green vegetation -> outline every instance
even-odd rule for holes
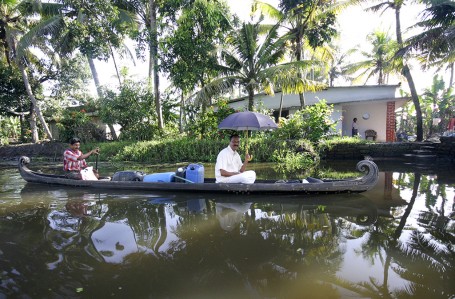
[[[412,103],[401,111],[400,128],[409,134],[416,133],[417,141],[437,130],[441,132],[454,111],[453,75],[447,85],[437,77],[432,87],[419,96],[416,91],[408,64],[409,60],[417,57],[422,66],[454,70],[453,31],[455,11],[453,1],[418,1],[425,5],[424,12],[415,25],[423,30],[422,34],[404,39],[401,32],[400,11],[408,1],[382,2],[370,8],[373,13],[388,7],[396,12],[395,37],[379,31],[369,34],[372,51],[362,51],[362,61],[348,61],[353,52],[339,53],[335,38],[338,13],[355,2],[340,3],[331,1],[299,0],[279,0],[276,8],[259,0],[253,1],[254,17],[248,22],[240,22],[224,1],[190,0],[159,1],[153,0],[87,1],[65,0],[48,1],[22,0],[0,1],[0,82],[1,139],[3,144],[11,140],[38,142],[45,139],[56,140],[57,136],[48,124],[56,124],[60,141],[66,142],[70,136],[77,135],[86,141],[104,141],[99,123],[109,124],[113,140],[135,144],[121,149],[114,155],[119,158],[152,161],[157,154],[171,161],[196,158],[209,161],[230,132],[217,130],[218,123],[233,111],[226,98],[248,97],[248,110],[262,110],[255,95],[261,92],[272,94],[277,91],[299,94],[300,108],[286,119],[280,119],[280,129],[270,133],[251,133],[251,148],[256,147],[256,161],[278,161],[287,168],[304,168],[319,161],[311,148],[329,146],[337,120],[332,120],[333,108],[322,102],[312,106],[305,105],[304,92],[319,90],[329,85],[333,86],[335,77],[363,74],[381,84],[387,83],[389,75],[403,74],[411,92]],[[116,71],[116,82],[102,87],[99,77],[108,75],[104,70],[97,69],[96,60],[112,61]],[[131,76],[126,61],[146,65],[149,74],[145,80]],[[164,76],[172,84],[166,91],[160,90],[160,79]],[[97,96],[89,96],[91,79],[95,84]],[[117,124],[122,125],[119,137],[112,126]],[[435,118],[443,119],[438,128],[432,123]],[[14,119],[15,130],[5,128]],[[264,25],[264,15],[274,23]],[[301,146],[306,151],[295,152]]]
[[[335,137],[328,139],[321,140],[321,141],[318,145],[318,151],[321,152],[325,150],[329,150],[333,148],[336,145],[340,145],[347,144],[345,145],[354,144],[361,144],[372,143],[372,141],[363,139],[359,137],[349,137],[345,136],[339,137]]]
[[[169,139],[153,141],[144,141],[134,142],[130,141],[94,143],[86,143],[82,144],[82,150],[87,151],[95,146],[99,146],[101,151],[100,159],[106,161],[129,161],[142,162],[154,164],[165,163],[192,162],[215,162],[218,152],[229,144],[228,138],[222,139],[198,139],[185,137],[180,139]],[[278,141],[268,136],[255,137],[248,139],[249,151],[254,157],[253,162],[277,162],[283,169],[292,170],[307,168],[320,160],[318,154],[314,149],[311,143],[305,140],[288,140]],[[241,149],[239,154],[243,155],[243,149]]]
[[[299,110],[288,118],[287,119],[283,118],[280,119],[280,129],[274,132],[274,137],[280,139],[306,139],[314,143],[317,143],[328,135],[332,135],[335,134],[335,129],[336,123],[331,120],[331,115],[333,111],[333,106],[326,104],[325,99],[314,105],[305,107],[304,109]]]
[[[11,138],[16,141],[20,134],[20,122],[18,117],[2,117],[0,114],[0,145],[5,145],[9,144],[9,138]]]

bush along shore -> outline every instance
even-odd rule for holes
[[[100,147],[99,160],[116,163],[122,161],[135,162],[153,164],[178,163],[187,162],[214,163],[220,150],[228,146],[229,140],[183,138],[175,140],[146,141],[136,142],[127,141],[94,143],[83,143],[80,148],[84,153],[95,147]],[[248,143],[249,152],[254,155],[254,162],[276,162],[279,166],[289,170],[313,168],[319,161],[319,155],[311,143],[306,140],[277,140],[273,138],[249,138]],[[23,155],[31,157],[39,161],[60,161],[67,144],[56,142],[44,142],[39,144],[27,144],[4,146],[0,147],[0,154],[3,160],[16,160]],[[244,155],[244,140],[239,154]]]

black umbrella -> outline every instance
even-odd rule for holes
[[[229,129],[239,131],[245,131],[246,135],[246,154],[248,154],[248,130],[270,130],[278,128],[276,124],[269,116],[255,112],[246,111],[234,113],[225,118],[218,126],[219,129]]]
[[[240,112],[234,113],[225,118],[218,126],[219,129],[230,129],[239,131],[244,130],[263,130],[276,129],[277,127],[276,123],[268,116],[257,112],[243,111],[245,112]]]

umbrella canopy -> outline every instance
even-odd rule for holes
[[[240,112],[234,113],[225,118],[218,126],[219,129],[228,129],[240,131],[243,130],[263,130],[276,129],[277,127],[276,123],[268,116],[257,112],[243,111],[245,112]]]

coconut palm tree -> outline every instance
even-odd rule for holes
[[[149,48],[149,64],[148,75],[150,82],[153,82],[154,95],[158,126],[160,130],[164,128],[164,123],[163,119],[162,106],[160,98],[159,83],[159,66],[158,43],[158,27],[159,23],[158,18],[159,3],[155,0],[117,0],[117,5],[127,11],[132,12],[137,16],[137,22],[143,30],[139,30],[136,39],[141,43],[146,43]]]
[[[454,81],[453,76],[453,67],[455,60],[455,3],[450,0],[423,0],[427,7],[421,14],[424,18],[414,26],[422,29],[422,32],[406,40],[406,47],[400,52],[403,54],[410,52],[412,50],[416,50],[418,55],[423,63],[424,67],[435,66],[440,66],[447,65],[451,70],[451,77],[449,87],[453,85]]]
[[[324,88],[324,84],[305,79],[299,78],[298,74],[309,67],[318,64],[313,61],[299,61],[284,63],[280,63],[284,56],[286,51],[286,44],[292,36],[291,35],[279,36],[278,33],[279,24],[272,27],[267,33],[263,42],[260,44],[260,34],[263,28],[259,22],[255,23],[244,23],[239,30],[233,33],[228,40],[231,46],[229,49],[222,50],[221,55],[224,64],[218,66],[223,75],[205,86],[196,94],[195,101],[208,101],[212,96],[225,93],[232,89],[235,86],[241,86],[247,90],[248,96],[248,108],[251,112],[254,108],[254,96],[256,92],[263,91],[269,94],[274,94],[274,86],[281,86],[282,92],[287,93],[296,91],[301,93],[305,90],[318,90]]]
[[[419,99],[413,78],[405,57],[404,57],[402,66],[401,70],[406,79],[411,93],[411,97],[415,107],[416,113],[416,141],[423,141],[423,124],[422,113],[420,105]],[[394,10],[395,14],[396,36],[397,42],[400,48],[404,46],[402,35],[400,13],[405,0],[395,0],[391,1],[382,2],[376,5],[369,8],[371,10],[376,12],[382,9],[386,10],[389,8]]]
[[[292,54],[295,60],[300,61],[304,60],[304,51],[305,47],[315,49],[322,46],[332,38],[336,33],[335,27],[336,13],[350,4],[351,1],[346,1],[335,3],[331,1],[299,0],[279,0],[279,9],[265,2],[256,0],[253,3],[253,11],[259,10],[264,14],[279,22],[291,36],[290,43],[292,50]],[[301,108],[305,107],[305,100],[303,91],[299,93]],[[301,78],[305,78],[305,74],[302,72],[298,74]]]
[[[126,11],[113,6],[109,1],[101,0],[97,0],[90,4],[86,4],[69,1],[64,1],[45,3],[35,6],[28,2],[23,2],[21,9],[29,14],[39,14],[40,18],[26,34],[21,38],[18,49],[19,54],[24,49],[36,44],[38,39],[43,36],[47,39],[44,41],[51,45],[58,55],[65,57],[71,56],[78,49],[87,59],[97,91],[99,97],[101,97],[101,86],[97,70],[93,59],[98,58],[107,60],[111,56],[115,60],[112,48],[121,48],[123,45],[122,41],[127,25],[134,27],[135,22],[133,17]],[[117,139],[112,124],[108,124],[115,140]]]
[[[397,43],[388,36],[387,32],[375,31],[367,36],[367,40],[372,44],[373,48],[371,51],[360,51],[361,55],[366,59],[358,62],[346,65],[343,72],[349,75],[353,75],[360,71],[362,72],[353,79],[358,81],[366,76],[365,85],[369,79],[373,77],[377,77],[377,83],[380,85],[387,84],[388,78],[389,75],[395,73],[400,74],[397,70],[401,61],[393,58],[397,49]]]
[[[24,16],[19,9],[20,2],[16,0],[2,0],[0,3],[0,41],[3,48],[3,52],[9,66],[13,63],[17,66],[20,71],[28,97],[32,103],[34,113],[38,118],[47,136],[52,140],[52,134],[43,116],[31,86],[27,69],[31,61],[25,58],[25,51],[17,51],[17,41],[24,31],[26,29],[23,22],[25,17]],[[34,126],[33,120],[31,123],[33,132],[35,132],[32,137],[34,142],[38,141],[37,131]]]
[[[352,80],[351,76],[345,73],[343,65],[346,65],[346,61],[351,54],[355,52],[355,49],[349,50],[345,53],[341,53],[339,47],[335,46],[331,48],[331,54],[329,60],[329,68],[327,74],[328,79],[329,87],[335,87],[335,80],[341,77],[346,80]]]

